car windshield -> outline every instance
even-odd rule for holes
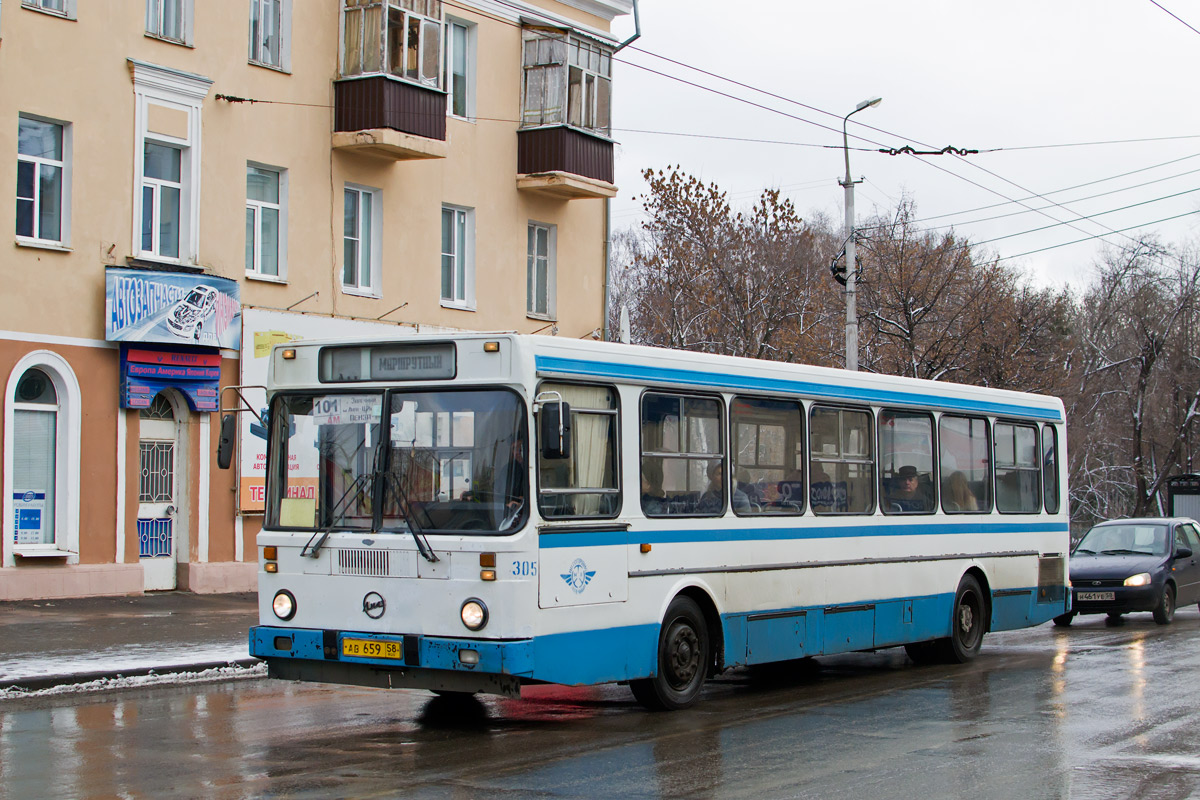
[[[193,289],[185,299],[186,303],[197,307],[205,297],[205,293],[199,289]]]
[[[276,395],[272,408],[267,525],[295,529],[433,533],[466,531],[499,533],[517,529],[528,514],[528,465],[526,457],[526,429],[520,398],[510,391],[488,390],[447,392],[405,392],[361,391],[350,393]]]
[[[1167,554],[1169,544],[1167,526],[1163,524],[1141,523],[1106,525],[1093,527],[1082,539],[1074,552],[1087,555],[1148,555],[1163,556]]]

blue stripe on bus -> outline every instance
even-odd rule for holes
[[[776,378],[756,377],[716,372],[613,363],[538,355],[535,359],[536,370],[541,371],[582,376],[657,382],[694,386],[780,392],[821,398],[880,404],[901,404],[925,406],[939,409],[1018,417],[1055,422],[1062,421],[1063,417],[1058,409],[992,401],[973,400],[926,393],[896,391]]]
[[[636,543],[662,544],[673,543],[701,543],[822,539],[880,536],[943,535],[986,533],[991,534],[1017,534],[1070,531],[1066,523],[1039,522],[1027,523],[878,524],[872,525],[769,528],[616,531],[606,532],[564,532],[544,533],[539,535],[539,548],[573,548],[595,546],[629,545]]]

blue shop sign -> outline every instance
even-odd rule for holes
[[[221,357],[219,353],[190,350],[171,350],[147,347],[136,348],[122,344],[121,349],[121,390],[120,407],[125,408],[147,408],[162,389],[173,388],[185,396],[192,410],[203,412],[218,411]]]

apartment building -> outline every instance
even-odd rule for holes
[[[235,470],[216,470],[217,408],[264,402],[261,391],[225,388],[264,383],[267,349],[276,342],[332,336],[396,335],[439,329],[510,330],[576,337],[598,335],[604,323],[608,199],[615,195],[610,112],[614,17],[632,12],[632,0],[0,0],[0,186],[0,217],[14,221],[12,240],[0,259],[0,380],[3,387],[0,600],[115,594],[179,588],[205,592],[254,588],[264,442],[259,418],[243,413]]]

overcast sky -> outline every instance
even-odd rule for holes
[[[1200,224],[1200,102],[1195,87],[1199,51],[1200,3],[1189,0],[1010,0],[1006,2],[858,0],[639,0],[642,37],[619,54],[614,76],[614,130],[618,197],[613,204],[613,229],[625,228],[639,219],[642,168],[675,165],[728,191],[735,206],[748,206],[765,187],[781,188],[805,217],[821,211],[840,223],[843,217],[841,117],[865,99],[882,95],[882,105],[856,113],[850,124],[850,151],[852,176],[866,179],[856,190],[858,219],[893,208],[904,194],[912,198],[926,227],[954,224],[957,233],[977,242],[1005,237],[986,246],[1006,258],[1116,230],[1105,238],[1121,244],[1153,232],[1169,244],[1195,240]],[[1099,239],[1013,258],[1042,284],[1083,283],[1105,240]],[[944,147],[1000,151],[962,157],[888,156],[873,150],[906,146],[939,150]],[[632,17],[617,19],[613,30],[624,39],[634,31]],[[1146,204],[1080,222],[1079,217],[1141,203]],[[713,77],[720,76],[780,96],[776,99]],[[1085,143],[1133,139],[1154,141],[1081,146]],[[714,93],[656,73],[664,73],[723,93]],[[784,113],[776,113],[723,95],[732,95]],[[1072,219],[1038,234],[1026,232]],[[1024,200],[1045,215],[1008,200]]]

